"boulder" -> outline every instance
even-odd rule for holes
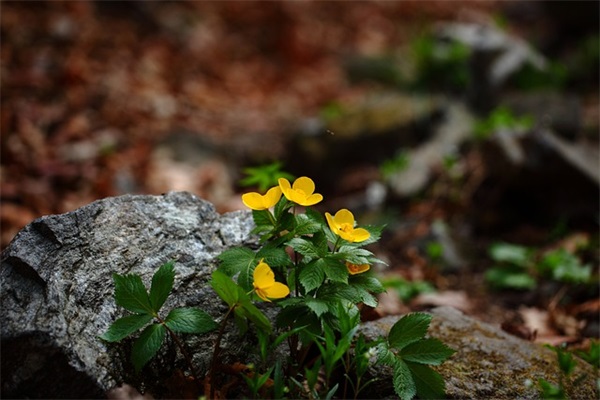
[[[139,376],[134,374],[129,358],[131,341],[125,340],[118,344],[108,344],[97,338],[113,321],[127,312],[115,304],[112,274],[140,274],[147,288],[156,269],[169,260],[175,260],[175,282],[173,292],[163,309],[187,306],[200,307],[216,319],[224,315],[226,308],[207,283],[217,264],[216,256],[229,247],[253,243],[250,234],[253,224],[250,212],[240,211],[219,215],[211,204],[188,193],[180,192],[156,196],[128,195],[100,200],[69,213],[42,217],[29,224],[16,236],[1,256],[1,292],[2,310],[0,315],[1,337],[2,397],[7,398],[19,397],[48,398],[99,398],[116,385],[126,382],[159,396],[163,393],[156,383],[180,370],[186,370],[182,358],[170,340]],[[201,336],[191,335],[185,338],[197,368],[203,372],[207,371],[216,334]],[[228,352],[244,351],[244,343],[227,334],[222,341],[223,355],[226,359]]]
[[[433,318],[428,332],[430,336],[437,338],[458,352],[441,365],[435,368],[445,379],[447,397],[454,399],[540,399],[538,380],[542,378],[554,384],[559,384],[561,376],[556,353],[548,348],[513,336],[496,327],[470,317],[453,308],[445,306],[436,308],[431,311]],[[596,383],[598,376],[591,365],[576,357],[577,365],[572,376],[564,381],[569,398],[578,399],[589,399],[598,398]],[[394,397],[391,367],[376,366],[371,373],[381,380],[368,389],[370,398],[386,398]],[[390,316],[378,320],[365,323],[361,328],[361,332],[370,340],[386,335],[400,316]],[[581,381],[575,385],[571,384],[581,377]]]

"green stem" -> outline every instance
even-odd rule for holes
[[[335,244],[334,242],[334,246],[332,252],[332,253],[336,253],[338,249],[339,241],[340,243],[341,237],[339,236],[338,235]]]

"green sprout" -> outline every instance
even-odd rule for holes
[[[294,176],[282,170],[282,163],[276,160],[275,162],[254,167],[249,167],[242,170],[247,176],[239,181],[240,185],[246,187],[257,186],[260,192],[265,192],[270,187],[276,185],[279,178],[285,178],[289,180],[294,179]]]

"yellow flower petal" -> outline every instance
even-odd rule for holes
[[[274,277],[275,277],[273,272],[269,265],[261,261],[254,270],[253,276],[254,282],[253,284],[255,288],[263,289],[272,285],[275,281]]]
[[[360,265],[354,264],[347,262],[346,264],[348,271],[351,275],[354,275],[368,271],[370,269],[370,265],[368,264],[364,264]]]
[[[288,180],[284,178],[280,178],[278,182],[284,196],[289,200],[297,204],[304,206],[310,206],[322,201],[323,197],[322,194],[314,193],[315,187],[314,182],[309,177],[301,177],[296,179],[291,186]]]
[[[336,213],[334,218],[338,226],[340,226],[344,224],[348,224],[352,227],[354,227],[354,224],[355,220],[353,215],[349,210],[345,209],[341,209]]]
[[[267,263],[265,263],[261,260],[254,270],[253,276],[254,280],[253,284],[255,293],[264,301],[270,302],[269,298],[283,298],[289,294],[289,288],[283,284],[275,281],[275,276],[272,270]]]
[[[352,234],[353,238],[353,242],[361,242],[366,240],[370,237],[370,233],[365,229],[361,228],[357,228],[353,230]]]
[[[286,297],[290,292],[289,287],[279,282],[276,282],[266,290],[266,297],[270,298],[274,298],[274,299]]]
[[[322,195],[317,193],[318,194],[313,194],[309,196],[308,197],[304,202],[303,206],[311,206],[320,202],[323,200],[323,196]]]
[[[255,210],[261,210],[265,209],[263,203],[263,196],[258,193],[254,192],[249,192],[251,193],[246,193],[242,195],[242,202],[249,208]]]
[[[340,209],[333,217],[330,213],[325,213],[328,224],[333,233],[350,242],[362,242],[370,237],[370,233],[366,230],[362,228],[354,228],[355,223],[353,214],[348,209]]]
[[[275,186],[268,190],[264,197],[266,207],[268,208],[272,207],[278,203],[282,195],[282,192],[280,187],[279,186]]]
[[[292,188],[296,190],[299,190],[304,192],[306,196],[308,196],[314,193],[315,187],[313,180],[307,177],[298,177],[293,184]]]
[[[245,205],[251,209],[256,210],[264,210],[274,206],[278,202],[281,197],[282,193],[280,187],[276,186],[268,190],[265,196],[255,192],[246,193],[242,195],[242,201]]]
[[[280,187],[285,193],[285,190],[290,189],[291,189],[291,187],[290,183],[287,179],[283,178],[279,178],[278,181]]]

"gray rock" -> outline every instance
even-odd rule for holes
[[[538,344],[526,341],[511,335],[493,326],[476,320],[450,307],[440,307],[432,310],[433,318],[429,331],[430,336],[436,337],[458,352],[440,366],[434,368],[445,378],[447,397],[455,399],[536,399],[540,398],[538,379],[542,378],[555,384],[559,383],[560,373],[555,352]],[[565,381],[571,382],[579,377],[586,375],[577,385],[566,384],[567,394],[573,399],[589,399],[598,398],[596,384],[597,374],[589,364],[577,358],[577,365],[572,378]],[[369,398],[394,397],[390,368],[378,366],[372,373],[381,380],[370,387]],[[360,330],[369,339],[386,336],[392,326],[401,317],[392,315],[363,325]]]
[[[80,397],[104,397],[105,391],[122,382],[128,382],[160,396],[159,377],[170,376],[176,368],[186,369],[181,356],[169,340],[140,376],[133,374],[128,355],[131,342],[126,340],[119,344],[107,344],[96,337],[107,329],[112,322],[127,312],[115,305],[112,274],[140,273],[147,287],[155,270],[168,260],[177,259],[174,291],[164,307],[199,306],[216,319],[222,317],[227,308],[206,284],[217,264],[216,256],[225,249],[242,244],[252,244],[249,233],[253,226],[251,214],[242,211],[219,215],[211,204],[188,193],[182,192],[156,196],[124,196],[99,200],[70,213],[42,217],[32,222],[21,231],[1,255],[1,285],[2,397]],[[206,373],[216,333],[199,338],[191,335],[186,340],[198,368]],[[222,340],[223,353],[243,351],[244,344],[227,336]]]

